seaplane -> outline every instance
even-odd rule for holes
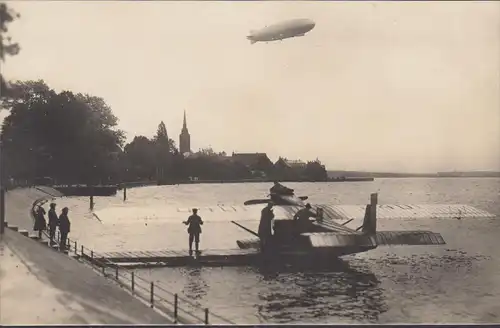
[[[467,205],[378,205],[378,193],[371,194],[370,204],[365,206],[355,205],[337,205],[317,204],[309,207],[316,220],[311,220],[305,229],[297,233],[296,224],[294,217],[298,210],[306,206],[307,196],[298,197],[294,195],[293,190],[285,187],[285,193],[275,192],[272,187],[267,199],[255,199],[244,202],[245,207],[272,202],[274,215],[272,230],[272,246],[273,253],[284,256],[293,255],[306,255],[307,257],[324,256],[328,258],[337,258],[347,255],[365,252],[381,246],[398,245],[442,245],[447,244],[440,233],[420,230],[404,231],[377,231],[377,218],[454,218],[459,219],[463,217],[491,217],[491,214]],[[253,235],[253,239],[237,240],[237,244],[240,249],[260,249],[259,235],[242,222],[230,221],[234,224]],[[357,219],[359,225],[360,217],[364,217],[362,223],[358,228],[347,226]]]
[[[157,265],[164,266],[207,265],[247,265],[265,260],[266,264],[288,263],[307,264],[324,264],[338,262],[343,256],[366,252],[381,246],[406,245],[446,245],[445,240],[440,233],[422,230],[377,231],[377,219],[414,219],[437,218],[441,219],[484,218],[496,217],[494,215],[468,205],[452,204],[399,205],[378,204],[378,193],[371,194],[370,203],[366,205],[308,204],[309,196],[296,197],[294,190],[285,187],[276,182],[267,198],[247,200],[241,206],[220,205],[199,209],[204,220],[209,221],[211,217],[219,220],[225,216],[233,220],[231,222],[254,237],[235,241],[239,248],[218,250],[206,249],[192,256],[187,256],[187,251],[151,251],[127,252],[127,256],[117,252],[105,253],[102,257],[117,264],[130,265],[141,263],[147,266]],[[274,218],[269,232],[271,236],[269,246],[262,250],[260,237],[255,228],[259,223],[260,210],[269,203],[273,204]],[[308,208],[314,218],[307,225],[299,224],[294,218],[296,213],[302,208]],[[191,208],[177,208],[177,212],[189,213]]]

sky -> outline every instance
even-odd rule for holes
[[[1,70],[8,80],[44,79],[56,91],[69,90],[103,97],[119,119],[119,127],[127,132],[128,142],[136,135],[153,136],[160,121],[164,121],[169,135],[178,145],[183,113],[186,109],[192,150],[210,146],[216,151],[237,152],[266,152],[273,161],[282,156],[291,159],[312,160],[318,158],[331,170],[360,170],[406,172],[429,172],[453,170],[500,170],[500,2],[264,2],[112,1],[66,2],[25,1],[7,3],[21,14],[21,18],[10,25],[10,36],[22,46],[19,55],[7,58]],[[316,22],[315,28],[303,37],[274,42],[250,44],[246,37],[250,32],[281,21],[295,18],[309,18]]]

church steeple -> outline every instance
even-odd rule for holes
[[[188,132],[187,128],[186,117],[186,111],[184,110],[183,125],[182,131],[184,132],[184,131]]]
[[[182,154],[191,152],[190,147],[190,135],[188,131],[187,124],[186,116],[186,112],[184,109],[183,126],[181,132],[179,136],[179,152]]]

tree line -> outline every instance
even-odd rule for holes
[[[178,150],[174,141],[169,138],[165,124],[160,122],[154,137],[137,136],[129,143],[125,145],[125,133],[118,128],[118,119],[102,98],[86,94],[63,91],[58,93],[49,87],[42,79],[38,81],[18,81],[11,84],[12,98],[3,105],[9,110],[9,115],[4,120],[0,137],[2,152],[1,158],[4,178],[9,179],[35,182],[37,178],[49,177],[59,184],[103,184],[150,180],[166,183],[177,183],[193,177],[203,180],[229,180],[250,179],[266,176],[271,178],[280,176],[272,166],[261,168],[249,166],[232,160],[223,153],[216,153],[210,148],[200,150],[195,156],[185,158]],[[315,162],[309,162],[303,173],[307,176],[299,178],[317,180],[323,180],[324,167]]]

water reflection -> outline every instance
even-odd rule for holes
[[[274,271],[268,268],[259,270],[262,275],[262,282],[268,286],[257,295],[261,303],[257,306],[260,319],[264,322],[311,322],[323,318],[330,321],[335,317],[344,321],[367,322],[376,322],[379,315],[387,310],[380,282],[374,274],[365,267],[352,267],[346,262],[340,260],[327,266],[305,268],[297,266],[274,268]]]
[[[209,287],[205,279],[202,277],[201,272],[202,268],[188,268],[183,272],[186,277],[186,282],[182,290],[184,295],[193,300],[199,300],[206,296],[208,291]]]

